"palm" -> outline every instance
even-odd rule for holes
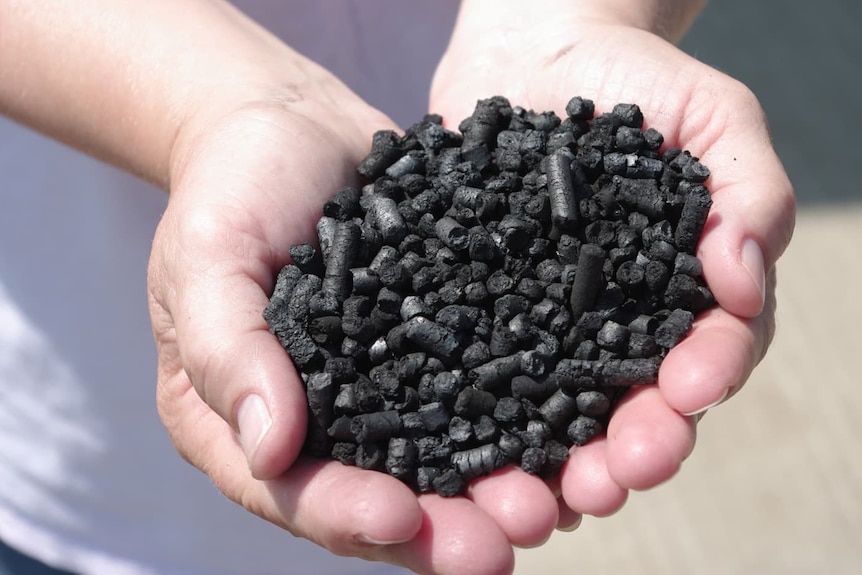
[[[626,490],[648,488],[671,477],[694,446],[694,419],[679,415],[703,409],[723,398],[726,391],[736,391],[765,351],[773,326],[773,281],[768,281],[765,305],[752,280],[740,264],[740,241],[747,236],[759,244],[765,253],[767,271],[786,245],[793,225],[792,192],[783,171],[769,144],[765,123],[756,101],[741,85],[694,60],[655,35],[626,27],[594,24],[574,43],[558,42],[551,33],[525,51],[515,51],[502,44],[472,52],[472,48],[454,43],[436,74],[431,97],[431,110],[444,115],[451,127],[470,114],[477,99],[504,94],[514,104],[539,111],[554,110],[562,116],[566,102],[577,94],[595,100],[598,113],[610,110],[617,102],[638,103],[649,125],[664,133],[666,143],[690,150],[711,168],[713,176],[708,182],[715,202],[698,254],[704,265],[704,273],[722,308],[700,316],[690,337],[670,353],[661,370],[658,388],[642,388],[630,394],[616,412],[608,428],[608,438],[575,450],[562,475],[562,492],[570,508],[585,513],[606,514],[624,503]]]

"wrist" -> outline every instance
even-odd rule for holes
[[[650,32],[674,43],[680,40],[706,4],[708,0],[547,0],[532,4],[530,9],[525,9],[524,3],[517,0],[463,0],[454,34],[513,36],[524,34],[554,34],[560,31],[570,36],[576,36],[581,28],[591,23],[610,24],[634,27]]]

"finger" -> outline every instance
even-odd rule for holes
[[[422,495],[419,500],[424,516],[421,529],[415,538],[406,543],[381,549],[379,557],[390,562],[407,566],[418,573],[441,575],[499,575],[512,573],[514,566],[514,553],[506,535],[492,518],[471,501],[463,497],[445,498],[435,495]]]
[[[627,498],[628,491],[617,484],[608,472],[607,453],[608,441],[603,438],[592,441],[584,446],[571,449],[569,458],[562,471],[562,491],[565,502],[574,512],[601,517],[613,514],[623,506]]]
[[[515,467],[509,466],[490,475],[473,481],[469,486],[468,493],[469,498],[500,526],[512,545],[520,547],[534,547],[546,541],[553,531],[558,521],[558,509],[556,499],[552,492],[542,480]]]
[[[713,205],[697,252],[704,265],[704,276],[720,305],[732,313],[745,317],[755,317],[762,311],[767,291],[767,274],[789,243],[795,222],[795,201],[792,186],[782,165],[771,144],[766,118],[758,102],[750,91],[739,83],[726,77],[717,76],[712,87],[693,91],[680,132],[681,143],[698,155],[711,171],[711,177],[706,183],[712,193]],[[721,93],[721,99],[705,95]]]
[[[174,318],[182,363],[201,398],[236,431],[253,475],[262,479],[275,477],[287,469],[297,456],[305,437],[307,406],[303,387],[292,363],[277,340],[269,331],[260,311],[267,305],[267,298],[260,286],[243,269],[231,275],[216,266],[200,274],[184,290],[174,306]]]
[[[774,297],[770,297],[765,311],[757,318],[749,320],[735,316],[719,308],[711,309],[698,318],[688,336],[669,352],[662,364],[659,376],[659,389],[670,407],[686,415],[701,413],[732,396],[744,383],[765,353],[774,331]]]
[[[193,465],[206,472],[216,486],[230,499],[242,505],[251,512],[302,537],[312,540],[338,554],[369,556],[382,544],[408,541],[417,534],[422,524],[422,513],[415,496],[402,482],[385,474],[344,466],[339,463],[300,458],[285,475],[268,481],[255,480],[245,462],[245,456],[231,428],[201,400],[181,373],[172,379],[159,382],[159,410],[177,449]]]
[[[691,452],[694,446],[696,433],[693,419],[680,414],[668,405],[655,385],[632,390],[617,407],[609,423],[607,435],[607,467],[609,475],[621,488],[641,490],[651,488],[671,478],[678,470],[682,462]]]

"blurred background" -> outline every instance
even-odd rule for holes
[[[796,235],[779,264],[777,335],[769,354],[740,394],[705,417],[698,428],[698,446],[676,478],[652,491],[631,494],[626,507],[611,518],[586,517],[576,533],[557,533],[544,548],[519,551],[517,573],[665,574],[862,574],[862,327],[862,188],[862,46],[862,3],[857,0],[787,1],[712,0],[681,45],[687,52],[746,83],[758,96],[767,113],[777,150],[794,184],[799,202]]]

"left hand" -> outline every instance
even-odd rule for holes
[[[538,111],[554,110],[564,119],[566,102],[576,94],[596,101],[596,115],[610,110],[617,103],[637,103],[642,109],[647,125],[661,131],[667,145],[678,146],[701,158],[713,173],[707,184],[715,201],[697,252],[704,265],[704,274],[720,305],[698,317],[690,336],[669,353],[660,370],[658,385],[634,389],[615,410],[606,437],[574,450],[558,481],[567,512],[561,515],[560,526],[577,521],[579,514],[608,515],[623,506],[629,489],[648,489],[672,477],[694,447],[696,415],[737,392],[765,353],[774,331],[775,262],[789,242],[794,222],[794,199],[791,185],[771,145],[765,117],[754,95],[744,85],[693,59],[662,38],[646,30],[613,19],[571,16],[545,19],[539,32],[518,21],[510,26],[461,21],[437,71],[431,93],[430,110],[443,116],[451,130],[472,112],[477,100],[502,94],[513,104]],[[519,496],[528,499],[534,495],[524,489]]]

